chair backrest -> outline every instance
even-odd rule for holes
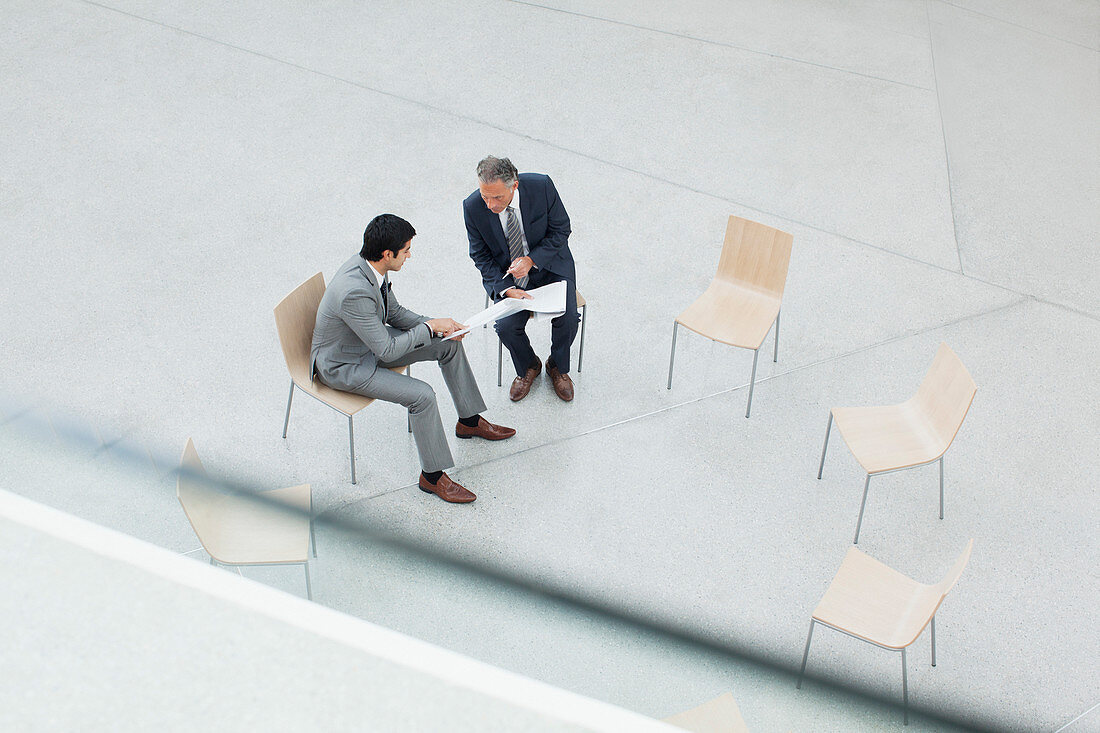
[[[970,539],[963,552],[957,559],[952,567],[936,586],[940,594],[941,600],[953,587],[961,575],[967,564],[971,555],[974,540]]]
[[[201,544],[209,551],[217,533],[218,506],[221,502],[222,495],[211,487],[208,483],[207,475],[194,447],[193,440],[188,438],[181,460],[180,470],[177,476],[177,496]]]
[[[973,545],[973,539],[971,539],[953,565],[938,583],[931,585],[919,584],[920,589],[909,604],[907,613],[898,618],[899,639],[903,642],[901,646],[908,646],[919,636],[935,615],[946,596],[960,577],[969,560]]]
[[[965,417],[976,393],[976,384],[959,358],[945,343],[941,342],[933,362],[921,384],[915,397],[917,406],[925,416],[938,438],[942,441],[944,451],[951,444]]]
[[[325,284],[323,274],[318,272],[285,297],[274,309],[274,313],[281,346],[291,377],[300,384],[310,384],[309,366],[310,354],[318,307],[325,291]]]
[[[735,216],[729,216],[724,244],[715,278],[748,286],[781,298],[785,287],[793,239],[793,235],[774,228]]]

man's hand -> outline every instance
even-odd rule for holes
[[[505,273],[514,276],[512,277],[521,278],[527,276],[529,272],[534,266],[533,260],[528,255],[514,259]]]
[[[425,321],[432,330],[435,335],[445,337],[457,331],[465,329],[466,326],[450,318],[438,318]],[[457,337],[453,340],[460,341],[465,337],[465,333],[461,336]]]
[[[533,299],[533,297],[525,291],[519,288],[511,288],[503,292],[505,297],[519,299]]]

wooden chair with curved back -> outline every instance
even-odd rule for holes
[[[220,492],[208,478],[190,437],[185,446],[177,479],[177,497],[204,550],[209,554],[211,564],[235,567],[269,565],[302,564],[304,569],[308,599],[313,599],[308,564],[311,544],[314,558],[316,550],[312,518],[312,497],[310,484],[262,492],[258,497]]]
[[[801,687],[814,627],[818,623],[885,649],[902,652],[904,720],[908,724],[908,705],[906,649],[915,642],[926,627],[931,626],[931,665],[936,667],[935,616],[945,597],[957,581],[969,560],[973,545],[972,538],[952,567],[937,584],[926,585],[913,580],[855,548],[851,546],[835,577],[813,613],[797,685]]]
[[[354,415],[368,405],[375,399],[333,389],[310,377],[310,354],[317,311],[325,290],[324,274],[318,272],[284,298],[273,310],[283,353],[291,379],[282,438],[286,438],[295,387],[347,417],[348,421],[351,474],[352,483],[356,484],[356,471],[354,433]],[[396,367],[391,370],[400,373],[409,371],[407,367]],[[411,418],[407,429],[411,432]]]
[[[778,349],[779,318],[793,241],[791,234],[735,216],[729,216],[724,244],[715,276],[705,292],[675,319],[669,368],[667,389],[671,389],[677,332],[679,324],[712,340],[741,348],[751,349],[754,354],[745,418],[750,414],[759,349],[774,323],[776,335],[772,361],[777,361]]]
[[[943,457],[958,432],[976,393],[976,385],[960,359],[946,344],[941,342],[931,366],[914,397],[898,405],[867,407],[833,408],[830,412],[818,475],[821,479],[832,423],[834,419],[846,443],[867,474],[854,542],[858,541],[871,476],[888,473],[939,461],[940,519],[944,516]]]

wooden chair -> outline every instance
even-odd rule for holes
[[[915,581],[869,556],[854,547],[850,548],[838,572],[813,613],[799,676],[796,687],[800,689],[815,624],[821,624],[888,650],[900,650],[902,658],[904,722],[908,723],[908,705],[906,648],[913,644],[927,626],[931,625],[931,665],[936,667],[935,616],[943,600],[959,578],[969,559],[973,544],[972,538],[960,556],[939,583],[927,585]]]
[[[732,693],[727,692],[697,707],[663,719],[665,723],[696,733],[748,733],[748,729],[742,717]]]
[[[946,344],[941,342],[930,369],[913,397],[898,405],[871,407],[831,408],[818,474],[821,479],[832,423],[834,419],[846,443],[867,474],[854,542],[857,544],[871,477],[939,461],[940,519],[944,516],[943,456],[952,443],[968,411],[976,392],[976,386],[962,362]]]
[[[576,291],[577,307],[581,314],[581,319],[579,353],[577,363],[577,371],[580,372],[582,368],[583,358],[583,351],[586,316],[586,302],[579,291]],[[498,387],[502,386],[502,357],[503,345],[498,336]],[[490,299],[488,294],[486,294],[485,303],[485,307],[488,308],[490,304]],[[482,328],[487,328],[489,324],[485,324]],[[533,316],[532,312],[529,317]]]
[[[318,272],[284,298],[274,309],[274,313],[282,350],[291,378],[291,382],[284,424],[283,438],[286,438],[295,387],[344,415],[348,418],[350,458],[352,483],[356,484],[356,471],[354,433],[354,414],[373,402],[373,398],[333,389],[316,380],[311,379],[309,367],[312,341],[318,307],[325,291],[324,275]],[[410,373],[409,367],[394,367],[392,371]],[[407,426],[411,433],[411,416]]]
[[[759,349],[774,322],[775,334],[773,361],[777,361],[778,349],[779,317],[793,240],[792,235],[764,225],[734,216],[730,216],[716,275],[704,293],[675,319],[669,368],[667,388],[671,390],[677,331],[679,325],[716,341],[741,348],[751,349],[754,353],[746,413],[746,419],[750,414]]]
[[[209,480],[192,442],[189,438],[185,447],[177,480],[177,496],[203,548],[209,554],[211,565],[223,565],[232,567],[270,565],[300,564],[304,567],[308,599],[313,600],[308,565],[310,547],[316,558],[316,548],[313,530],[311,486],[307,484],[264,492],[258,497],[221,493]]]

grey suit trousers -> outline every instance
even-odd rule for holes
[[[455,466],[441,421],[434,389],[424,381],[390,371],[388,367],[398,367],[420,362],[437,361],[459,417],[470,417],[484,412],[486,407],[461,343],[434,338],[429,345],[409,352],[393,362],[379,362],[379,369],[363,384],[351,391],[369,397],[400,404],[408,408],[413,433],[423,471],[440,471]]]

